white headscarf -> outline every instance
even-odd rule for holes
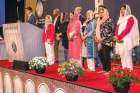
[[[131,10],[129,5],[126,4],[125,16],[126,15],[130,15],[131,14]]]
[[[126,9],[123,17],[121,14],[121,9],[120,12],[120,16],[117,24],[119,24],[121,22],[125,21],[127,19],[124,19],[129,17],[130,14],[131,16],[131,11],[130,6],[126,4],[125,7],[126,5]]]
[[[129,18],[133,17],[134,23],[132,27],[130,32],[123,38],[124,43],[120,44],[116,44],[116,48],[118,53],[121,54],[123,53],[123,51],[132,49],[133,48],[138,45],[139,45],[139,39],[140,41],[139,33],[138,22],[136,18],[136,17],[131,14],[131,10],[129,5],[126,5],[126,8],[124,16],[121,15],[121,11],[120,14],[120,16],[118,21],[117,24],[118,25],[119,25],[118,31],[118,35],[119,35],[123,32],[126,27],[127,23],[129,19]]]

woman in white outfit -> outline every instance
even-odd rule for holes
[[[54,54],[54,44],[55,36],[54,38],[55,32],[55,28],[52,22],[52,17],[49,15],[48,14],[45,18],[45,24],[43,34],[43,41],[45,45],[46,51],[47,61],[49,62],[49,66],[50,65],[54,64],[55,59]]]
[[[115,32],[116,48],[116,53],[120,55],[121,59],[122,68],[124,69],[125,68],[130,68],[128,69],[133,70],[132,55],[132,50],[135,46],[139,45],[139,32],[137,19],[131,14],[131,10],[129,6],[126,4],[122,6],[120,10],[120,15],[119,19],[117,23],[116,31]]]

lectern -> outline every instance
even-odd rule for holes
[[[8,53],[9,57],[9,59],[13,60],[28,61],[32,59],[33,57],[38,56],[44,56],[45,50],[45,48],[42,41],[42,31],[43,33],[42,29],[39,28],[31,24],[27,23],[23,23],[17,22],[19,23],[15,23],[5,24],[3,26],[3,30],[4,38],[6,46],[6,49]]]

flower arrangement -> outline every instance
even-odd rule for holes
[[[83,69],[82,68],[77,61],[65,61],[65,62],[59,65],[58,72],[63,75],[68,76],[66,75],[70,75],[71,78],[73,74],[74,75],[81,76],[83,73]],[[71,80],[69,81],[73,81],[75,80]],[[66,78],[67,78],[67,77],[66,76]]]
[[[107,77],[112,84],[116,87],[124,87],[122,86],[124,83],[128,83],[129,84],[137,80],[137,78],[129,69],[125,68],[126,69],[117,69],[113,70],[110,72],[108,77]]]
[[[29,61],[29,65],[30,69],[36,70],[41,69],[47,66],[48,66],[47,58],[45,57],[34,57],[33,59]]]

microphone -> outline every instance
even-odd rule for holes
[[[17,4],[20,5],[21,1],[22,0],[17,0]]]

